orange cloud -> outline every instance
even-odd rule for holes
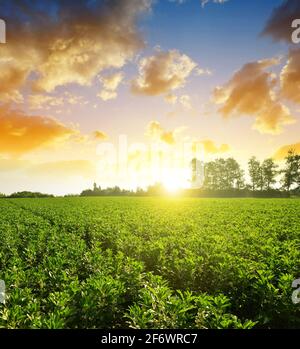
[[[164,94],[170,94],[172,91],[184,86],[188,77],[197,65],[192,59],[176,50],[172,50],[167,52],[158,52],[153,56],[142,59],[139,64],[139,76],[132,81],[131,87],[132,93],[153,96]]]
[[[56,107],[60,107],[67,104],[72,105],[84,105],[88,103],[89,102],[83,98],[85,97],[73,95],[69,92],[65,92],[64,94],[60,96],[56,96],[43,94],[33,94],[28,97],[28,100],[30,109],[38,110],[39,109],[49,110],[51,108]]]
[[[283,69],[280,76],[281,84],[281,88],[282,96],[295,103],[300,103],[300,48],[290,51],[288,58],[288,62]]]
[[[101,78],[101,80],[103,84],[104,89],[109,90],[116,90],[124,78],[124,74],[121,72],[117,72],[119,73],[115,73],[106,77]]]
[[[165,131],[167,132],[163,132],[160,137],[161,141],[162,141],[170,145],[172,145],[176,143],[175,138],[174,133],[170,131]]]
[[[116,99],[117,97],[117,93],[115,91],[107,90],[103,89],[105,90],[100,91],[97,96],[103,100],[104,101],[113,100],[111,99]]]
[[[283,126],[293,123],[294,119],[291,114],[289,109],[279,101],[278,96],[276,96],[275,89],[277,82],[276,76],[272,73],[265,70],[279,63],[279,59],[269,59],[250,63],[243,66],[233,77],[228,83],[221,87],[217,87],[214,92],[214,99],[215,103],[222,105],[219,111],[226,119],[235,116],[248,115],[255,118],[254,128],[263,133],[277,134],[282,132]]]
[[[18,90],[19,87],[24,84],[28,76],[28,71],[8,56],[6,58],[3,52],[3,45],[1,45],[0,48],[0,101],[5,102],[10,102],[10,101],[19,103],[23,101],[22,96]]]
[[[170,145],[174,145],[176,142],[176,134],[182,131],[183,128],[178,128],[173,131],[166,131],[161,125],[158,121],[152,121],[147,125],[146,135],[154,140],[158,140]]]
[[[100,140],[107,140],[108,138],[108,137],[106,133],[102,131],[96,130],[93,134],[95,139]]]
[[[45,0],[42,7],[35,2],[19,4],[18,0],[6,1],[7,13],[6,20],[14,30],[9,31],[7,40],[9,44],[0,46],[0,98],[5,93],[10,93],[23,87],[28,81],[29,75],[34,78],[30,83],[35,90],[50,92],[59,86],[72,83],[83,85],[89,85],[97,74],[108,68],[120,68],[145,45],[137,30],[136,23],[138,15],[150,9],[152,0],[123,0],[117,3],[113,1],[101,1],[91,2],[87,0],[75,1],[71,7],[67,1]],[[54,19],[47,11],[55,6],[57,15]]]
[[[178,97],[175,95],[171,93],[167,95],[164,98],[167,103],[171,104],[175,104],[177,101]]]
[[[147,128],[146,135],[150,137],[155,138],[160,135],[163,131],[163,129],[161,125],[158,121],[152,121],[148,124]]]
[[[122,72],[118,72],[111,75],[104,77],[103,77],[99,80],[101,81],[103,85],[103,89],[98,95],[101,99],[105,101],[110,99],[114,99],[118,96],[116,91],[119,86],[123,80],[124,79],[124,75]]]
[[[64,104],[64,101],[62,97],[58,97],[50,96],[40,94],[36,94],[34,95],[30,95],[29,98],[29,103],[30,109],[50,109],[50,107],[54,107],[61,106]]]
[[[214,141],[208,139],[197,142],[194,142],[193,147],[195,149],[197,149],[197,144],[201,144],[203,146],[205,153],[210,154],[224,153],[229,151],[230,149],[229,145],[227,144],[221,144],[218,148],[218,145],[217,147]]]
[[[283,160],[288,154],[288,153],[290,150],[294,150],[295,152],[295,153],[300,155],[300,141],[299,143],[287,145],[283,146],[277,150],[273,156],[274,159],[277,160]]]
[[[48,145],[67,138],[76,133],[74,129],[69,128],[56,120],[48,117],[36,116],[29,116],[19,111],[10,109],[6,106],[0,106],[0,154],[20,155],[31,151],[44,145]]]

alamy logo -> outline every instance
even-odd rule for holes
[[[5,282],[2,280],[0,280],[0,303],[5,304]]]
[[[299,304],[300,302],[300,279],[296,279],[292,284],[293,289],[294,288],[298,288],[293,292],[292,296],[292,300],[294,304]]]
[[[292,24],[292,28],[297,28],[293,31],[292,35],[292,39],[291,37],[293,43],[295,44],[299,44],[300,42],[300,19],[297,19],[293,20]]]
[[[6,22],[4,20],[0,19],[0,44],[5,44],[6,42]]]

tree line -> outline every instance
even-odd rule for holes
[[[294,195],[300,195],[300,155],[298,155],[291,149],[285,159],[284,167],[281,170],[272,158],[265,159],[261,162],[254,156],[249,159],[248,164],[248,173],[249,181],[245,181],[245,172],[237,161],[233,158],[229,158],[225,159],[221,158],[208,162],[204,164],[204,178],[202,187],[198,189],[192,189],[182,190],[181,194],[189,196],[252,196],[261,197],[259,196],[280,197]],[[122,189],[117,186],[110,188],[102,189],[95,184],[93,189],[84,190],[80,196],[153,196],[162,195],[166,193],[164,186],[160,182],[149,186],[146,190],[139,188],[135,191],[131,191]],[[193,158],[192,163],[197,160]]]
[[[37,192],[25,191],[21,191],[23,192],[16,192],[9,195],[7,195],[0,193],[0,198],[45,198],[54,197],[54,195]]]
[[[299,195],[300,191],[300,155],[296,154],[293,150],[290,150],[285,159],[285,164],[281,170],[271,157],[261,162],[254,156],[249,159],[248,164],[248,172],[249,182],[247,183],[245,179],[245,172],[234,158],[222,159],[217,159],[205,164],[203,190],[210,191],[242,191],[246,192],[271,194],[276,192]]]
[[[271,157],[261,162],[254,156],[249,159],[248,164],[248,173],[249,181],[245,181],[245,172],[237,161],[233,158],[229,158],[225,159],[221,158],[208,162],[204,164],[204,178],[202,187],[198,189],[188,189],[180,191],[182,195],[191,196],[247,196],[262,197],[266,196],[271,197],[288,197],[291,195],[300,196],[300,155],[296,154],[294,150],[290,150],[286,156],[284,166],[280,169]],[[122,189],[117,186],[103,189],[95,183],[92,189],[88,189],[81,192],[80,196],[157,196],[166,194],[166,190],[162,184],[158,183],[151,185],[146,189],[138,188],[135,190],[130,190]],[[0,198],[32,198],[53,197],[53,195],[27,191],[12,193],[9,197],[0,193]],[[68,196],[79,196],[77,195],[65,195]],[[197,160],[193,158],[192,162]]]

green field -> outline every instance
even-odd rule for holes
[[[55,198],[51,199],[0,199],[0,279],[5,280],[7,299],[5,305],[0,304],[0,328],[222,328],[300,328],[300,306],[292,303],[292,281],[300,277],[300,200],[284,199],[213,199],[111,198]]]

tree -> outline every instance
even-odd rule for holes
[[[244,186],[244,173],[241,169],[240,166],[236,160],[232,158],[224,159],[220,158],[205,164],[204,188],[210,190],[219,190],[228,191],[236,189],[242,189]]]
[[[261,169],[263,181],[263,189],[264,189],[268,191],[271,189],[272,185],[276,183],[276,177],[278,173],[277,168],[278,170],[278,165],[274,163],[273,159],[269,158],[269,159],[264,160],[261,166]]]
[[[46,194],[38,192],[23,191],[21,192],[12,193],[10,196],[7,197],[12,198],[43,198],[54,197],[54,195],[50,194]]]
[[[258,190],[258,189],[262,190],[263,186],[263,182],[262,169],[260,163],[255,156],[252,156],[248,162],[248,168],[249,174],[251,181],[251,185],[252,191]]]
[[[283,188],[287,190],[288,191],[295,185],[299,187],[300,185],[300,156],[295,154],[295,152],[293,149],[289,149],[288,154],[285,159],[285,168],[281,171],[283,174],[282,182]]]
[[[236,160],[232,158],[228,158],[225,163],[226,167],[226,185],[227,189],[231,190],[232,189],[241,189],[245,186],[244,179],[244,172],[241,168],[239,164]]]
[[[154,195],[152,196],[163,195],[161,194],[165,193],[165,189],[163,185],[160,183],[155,183],[155,184],[148,186],[147,190],[147,194],[151,196]]]
[[[203,185],[205,189],[214,190],[218,187],[217,181],[216,170],[216,166],[215,162],[212,161],[205,164],[205,172],[204,181]]]

